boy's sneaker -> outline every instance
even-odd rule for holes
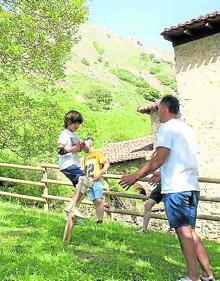
[[[85,225],[85,223],[81,220],[80,219],[76,219],[75,221],[75,225]]]
[[[145,234],[146,233],[146,229],[145,231],[142,227],[141,229],[135,231],[136,233]]]
[[[215,281],[215,278],[213,276],[209,277],[204,277],[202,276],[200,277],[201,281]]]
[[[178,280],[179,281],[191,281],[193,280],[189,278],[191,277],[186,276],[188,277],[184,277]]]
[[[64,210],[67,214],[68,213],[71,211],[72,207],[72,202],[71,200],[65,208]]]
[[[103,220],[97,220],[96,224],[97,223],[98,224],[102,224],[103,222]]]

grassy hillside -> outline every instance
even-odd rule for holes
[[[151,50],[142,45],[134,40],[111,33],[110,31],[93,25],[83,25],[80,29],[79,35],[81,39],[78,44],[73,47],[68,63],[66,65],[66,80],[62,83],[67,93],[67,101],[64,107],[66,110],[72,107],[76,107],[82,111],[86,119],[84,134],[91,134],[98,140],[98,146],[102,146],[109,142],[120,141],[144,136],[151,133],[149,116],[143,116],[136,112],[137,108],[142,105],[158,99],[163,95],[169,93],[173,93],[175,89],[174,66],[172,62],[172,56],[168,51],[166,55],[158,50]]]
[[[57,213],[47,213],[34,208],[27,208],[16,205],[1,202],[0,209],[0,257],[1,261],[0,268],[1,281],[76,281],[108,281],[112,280],[116,281],[171,281],[175,280],[179,277],[186,274],[186,269],[178,243],[175,237],[165,233],[158,233],[151,231],[146,235],[135,234],[133,227],[127,227],[121,224],[115,223],[106,223],[102,225],[98,225],[93,221],[85,221],[85,225],[75,227],[71,242],[68,247],[64,246],[62,242],[62,237],[64,226],[63,214]],[[220,269],[219,265],[220,245],[206,240],[205,242],[217,280],[220,278]]]
[[[91,136],[95,138],[97,147],[104,147],[107,143],[127,140],[145,136],[151,133],[150,117],[136,112],[138,107],[159,99],[162,95],[175,92],[174,66],[169,53],[165,54],[158,50],[150,50],[137,41],[111,33],[110,31],[93,25],[83,25],[80,29],[79,34],[80,38],[79,43],[73,46],[66,66],[65,79],[57,83],[54,87],[50,86],[43,88],[37,87],[21,75],[17,75],[17,79],[11,84],[16,89],[10,93],[6,93],[3,101],[4,105],[2,112],[3,136],[8,136],[8,139],[3,141],[3,152],[0,157],[3,162],[7,161],[21,163],[51,162],[56,163],[57,159],[56,143],[63,126],[63,117],[66,112],[72,109],[82,112],[85,121],[78,131],[78,135],[82,139]],[[7,124],[17,115],[13,131]]]

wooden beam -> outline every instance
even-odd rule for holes
[[[193,35],[192,31],[188,29],[185,29],[184,31],[184,35],[185,34],[189,36],[192,37]]]
[[[213,29],[213,25],[209,22],[208,21],[205,25],[205,27],[210,28],[208,29]]]

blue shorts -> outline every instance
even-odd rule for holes
[[[184,192],[165,194],[164,197],[164,202],[166,214],[171,228],[177,228],[183,226],[190,225],[194,229],[196,224],[197,210],[198,203],[199,199],[199,194],[201,194],[197,191],[186,191],[188,192]]]
[[[74,187],[77,185],[79,177],[85,175],[81,169],[76,165],[71,165],[71,166],[65,169],[61,170],[61,171],[66,177],[70,179]]]
[[[89,198],[93,201],[97,199],[102,199],[103,197],[103,183],[100,181],[96,181],[91,188],[90,187],[88,191],[89,195]]]

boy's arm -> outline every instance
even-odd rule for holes
[[[101,176],[106,173],[110,166],[109,162],[105,162],[103,165],[102,169],[100,171],[99,175],[95,177],[94,178],[93,180],[94,182],[99,180],[103,177]]]
[[[74,153],[78,152],[82,150],[82,147],[79,141],[77,144],[71,147],[63,145],[64,144],[58,144],[58,153],[62,155],[69,153]]]

